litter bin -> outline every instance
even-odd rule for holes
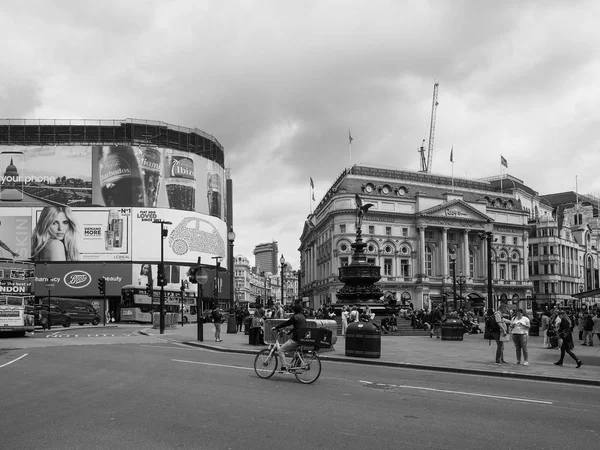
[[[465,330],[462,321],[458,319],[449,319],[445,322],[441,324],[441,340],[453,340],[462,341],[463,339]]]
[[[538,320],[534,318],[534,319],[531,320],[530,324],[529,335],[532,336],[539,336],[539,328],[540,324]]]
[[[252,317],[253,316],[247,316],[244,320],[244,331],[245,335],[249,335],[251,327]]]
[[[381,352],[381,335],[378,329],[373,324],[366,322],[354,322],[347,327],[345,339],[345,356],[352,356],[370,358],[380,358]]]
[[[230,313],[228,318],[227,327],[227,333],[232,334],[236,334],[237,332],[237,323],[235,315],[235,313]]]

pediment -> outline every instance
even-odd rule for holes
[[[488,221],[490,218],[485,214],[474,208],[467,203],[461,200],[456,200],[450,202],[444,203],[422,211],[418,215],[422,217],[431,217],[451,219],[458,220],[462,220],[466,219],[480,221]]]

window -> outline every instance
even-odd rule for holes
[[[369,234],[375,234],[375,227],[373,225],[369,225],[368,230],[369,230]]]
[[[549,247],[550,251],[550,255],[553,255],[554,253],[554,246],[551,246]]]
[[[340,224],[340,232],[341,234],[345,234],[346,232],[346,225],[344,224]]]
[[[375,265],[374,264],[376,263],[375,258],[367,258],[367,263]]]
[[[180,282],[180,276],[179,267],[175,265],[165,265],[165,282],[168,283],[179,284]]]
[[[475,258],[472,250],[469,250],[469,275],[472,279],[474,276]]]
[[[513,245],[518,245],[518,237],[514,236],[516,237],[513,237]]]
[[[511,279],[514,280],[518,280],[518,266],[516,265],[512,265],[511,268]]]
[[[392,259],[388,258],[385,258],[384,261],[384,275],[387,276],[392,276]]]
[[[506,236],[501,236],[501,242],[502,244],[506,244]]]
[[[401,262],[401,276],[404,277],[410,277],[410,267],[409,260],[407,259],[401,259],[400,264]]]
[[[340,265],[341,267],[348,266],[349,262],[349,258],[347,257],[341,257],[340,260]]]
[[[433,231],[427,231],[426,229],[425,236],[427,240],[435,240],[435,235]]]
[[[426,271],[425,275],[430,276],[434,275],[433,274],[433,256],[432,251],[430,247],[426,247],[425,250],[425,271]]]
[[[402,228],[402,236],[404,237],[408,237],[408,228]]]
[[[504,264],[500,264],[499,267],[499,277],[501,280],[505,280],[506,278],[506,265]]]
[[[532,252],[532,256],[538,256],[538,244],[534,244],[531,246]]]
[[[386,227],[386,234],[387,236],[391,236],[392,234],[392,227]]]

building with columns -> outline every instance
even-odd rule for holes
[[[425,173],[355,165],[340,174],[312,214],[308,216],[300,239],[301,267],[299,295],[314,309],[328,302],[336,303],[336,293],[343,285],[338,279],[338,268],[351,262],[351,245],[355,239],[355,193],[360,196],[364,204],[374,204],[362,221],[362,233],[367,261],[380,266],[382,278],[378,283],[384,294],[382,301],[391,296],[402,304],[412,303],[414,307],[428,309],[446,299],[449,307],[454,307],[453,286],[454,275],[465,281],[456,288],[463,293],[463,306],[482,307],[487,296],[487,242],[484,236],[484,224],[493,223],[492,263],[494,300],[505,299],[520,303],[531,297],[532,285],[528,277],[528,244],[530,207],[524,207],[520,198],[512,192],[501,192],[490,181],[463,179]],[[535,195],[522,191],[523,196],[535,199]]]

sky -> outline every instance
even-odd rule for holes
[[[508,161],[508,172],[542,194],[569,191],[600,194],[600,139],[600,26],[600,2],[591,1],[459,1],[354,1],[305,0],[219,1],[56,0],[0,3],[0,39],[4,46],[0,62],[0,118],[65,119],[145,119],[199,129],[216,137],[224,148],[234,188],[235,255],[244,255],[254,264],[253,248],[260,243],[278,241],[280,251],[296,270],[299,266],[299,247],[304,221],[345,167],[355,164],[419,171],[419,147],[428,140],[434,82],[439,84],[431,173],[477,179],[501,174],[500,155]],[[310,177],[314,180],[315,202],[311,204]],[[349,151],[349,130],[354,140]],[[454,165],[449,160],[453,147]]]

